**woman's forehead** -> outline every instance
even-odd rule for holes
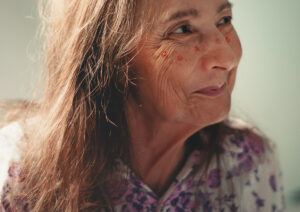
[[[151,4],[148,4],[150,0],[144,0],[144,3],[141,9],[143,10],[147,10],[151,18],[155,22],[164,23],[175,18],[177,18],[183,15],[199,16],[209,10],[217,10],[221,7],[227,6],[229,7],[232,5],[226,0],[171,0],[167,0],[151,1]]]

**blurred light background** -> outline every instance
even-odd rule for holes
[[[300,0],[294,0],[233,0],[233,22],[240,37],[243,47],[243,57],[240,64],[233,96],[232,114],[237,115],[256,124],[261,130],[277,144],[283,176],[287,203],[290,211],[300,211],[300,131],[299,127],[300,119],[300,44],[299,40],[300,36]],[[39,73],[39,64],[36,58],[38,45],[35,36],[38,25],[37,0],[0,0],[0,100],[29,98],[35,86]]]

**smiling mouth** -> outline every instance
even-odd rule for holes
[[[220,87],[212,86],[196,91],[196,93],[197,93],[208,96],[217,96],[223,93],[224,92],[227,85],[226,82]]]

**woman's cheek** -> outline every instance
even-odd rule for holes
[[[154,56],[154,60],[155,66],[159,74],[160,73],[167,72],[172,66],[174,62],[174,53],[175,49],[171,46],[162,45],[162,46],[155,51]]]
[[[182,74],[184,73],[183,69],[185,61],[185,57],[184,56],[176,46],[172,45],[163,45],[159,48],[158,48],[154,54],[154,66],[156,70],[155,78],[153,83],[155,84],[155,93],[153,93],[157,100],[163,107],[167,107],[177,105],[183,100],[184,96],[182,90]]]
[[[167,48],[160,48],[160,68],[158,79],[157,81],[162,81],[162,79],[165,79],[167,83],[164,83],[166,87],[171,88],[176,91],[178,96],[178,89],[182,94],[179,95],[182,97],[185,90],[190,88],[189,82],[191,82],[193,78],[193,70],[201,53],[200,45],[196,42],[186,46],[174,46]]]
[[[190,61],[200,52],[200,48],[199,45],[195,44],[193,45],[189,45],[186,47],[177,48],[175,49],[174,47],[170,49],[166,48],[164,49],[160,49],[159,55],[160,55],[161,64],[163,64],[162,67],[166,68],[170,67],[174,67],[174,69],[177,69],[178,67],[185,66],[186,68],[189,67],[189,61]]]

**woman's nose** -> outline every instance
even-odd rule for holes
[[[237,61],[237,59],[232,48],[226,39],[224,35],[219,31],[211,33],[202,36],[202,45],[204,48],[202,52],[202,56],[200,60],[202,68],[205,70],[209,71],[213,70],[220,71],[229,71],[236,65]]]

